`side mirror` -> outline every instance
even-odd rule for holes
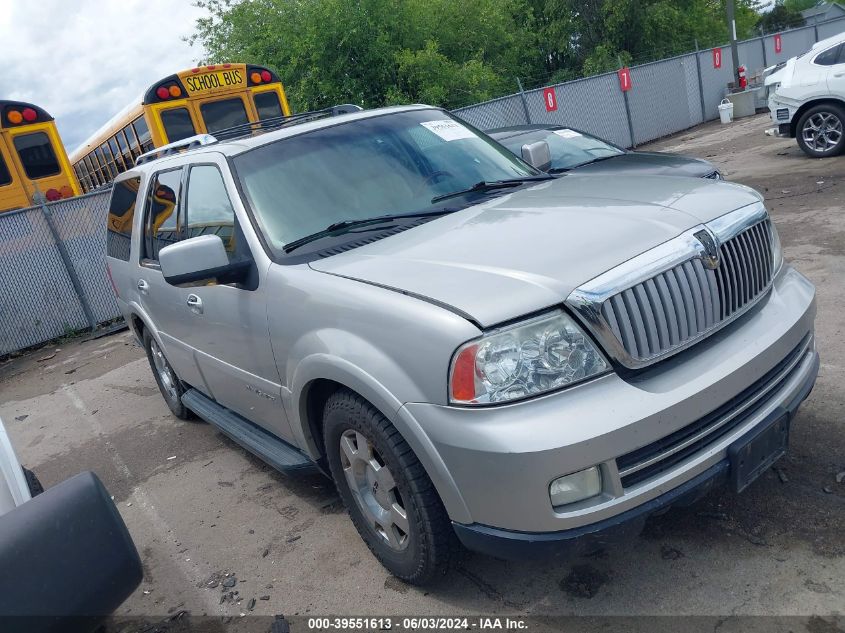
[[[551,165],[551,156],[549,144],[545,141],[537,141],[537,142],[523,145],[521,152],[523,160],[541,171],[547,171]]]
[[[228,283],[245,277],[251,264],[249,260],[230,262],[222,240],[218,235],[204,235],[187,239],[162,248],[159,253],[159,260],[161,271],[166,282],[172,285],[177,285],[215,278],[225,277]]]

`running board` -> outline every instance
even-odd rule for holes
[[[308,456],[283,440],[212,400],[195,389],[189,389],[181,397],[183,404],[201,418],[211,424],[234,441],[278,470],[283,472],[317,470],[317,466]]]

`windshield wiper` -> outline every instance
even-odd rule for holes
[[[519,186],[526,182],[549,180],[551,177],[547,175],[529,176],[517,178],[493,181],[481,181],[468,188],[436,196],[431,199],[432,204],[448,199],[471,193],[488,191]]]
[[[401,219],[420,217],[445,215],[456,210],[451,208],[445,208],[432,211],[426,211],[403,214],[391,214],[360,219],[341,220],[333,223],[321,230],[288,243],[282,249],[288,253],[306,244],[325,237],[341,234],[351,229],[371,225],[378,225]]]

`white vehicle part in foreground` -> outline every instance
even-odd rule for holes
[[[31,497],[22,468],[1,419],[0,422],[0,516],[29,500]]]

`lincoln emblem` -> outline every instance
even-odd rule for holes
[[[712,270],[717,268],[720,264],[719,249],[715,240],[711,234],[705,229],[694,234],[704,248],[704,252],[700,257],[705,267]]]

